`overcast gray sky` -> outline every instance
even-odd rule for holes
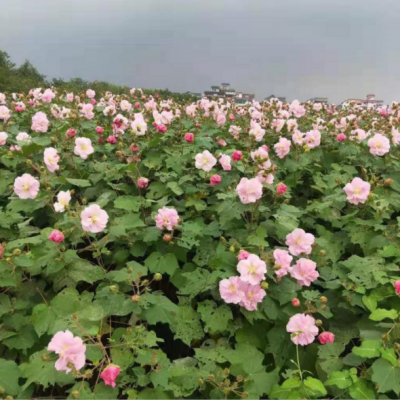
[[[349,97],[363,97],[371,92],[387,103],[400,98],[400,0],[139,0],[0,0],[0,49],[7,51],[18,65],[28,58],[45,76],[69,78],[78,76],[88,80],[104,80],[133,87],[166,88],[175,91],[189,91],[202,92],[214,84],[229,82],[238,90],[255,94],[259,100],[271,94],[304,100],[317,96],[327,97],[336,104]]]

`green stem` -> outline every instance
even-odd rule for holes
[[[303,381],[303,375],[301,369],[299,357],[299,347],[300,346],[296,345],[296,349],[297,361],[298,368],[301,381]]]

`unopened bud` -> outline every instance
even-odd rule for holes
[[[294,307],[299,307],[300,305],[300,300],[297,298],[293,298],[291,302]]]
[[[72,398],[77,399],[79,398],[80,392],[77,390],[75,390],[71,392],[71,394]]]
[[[123,155],[122,151],[116,151],[115,155],[116,153],[116,156],[121,157]]]
[[[42,360],[45,361],[50,361],[50,359],[51,359],[49,354],[42,354],[41,357]]]
[[[154,276],[154,280],[157,281],[161,281],[162,279],[162,274],[160,273],[156,273]]]
[[[229,251],[233,253],[235,252],[235,247],[233,244],[231,247],[230,245]]]
[[[172,236],[168,234],[165,234],[163,237],[163,241],[168,242],[166,243],[171,242],[172,238]]]
[[[319,327],[320,326],[322,326],[323,322],[319,319],[318,318],[315,322],[315,325]]]
[[[134,295],[131,297],[131,301],[135,303],[140,301],[140,296],[138,295]]]
[[[14,249],[13,254],[15,256],[19,256],[21,254],[21,250],[19,249]]]
[[[109,288],[111,292],[116,293],[118,292],[118,290],[117,286],[113,285],[112,284]]]
[[[142,281],[142,285],[146,286],[150,284],[148,283],[150,283],[148,279],[146,279]]]
[[[389,178],[385,180],[384,183],[385,186],[391,186],[393,183],[394,182],[393,179]]]
[[[85,205],[86,205],[88,201],[87,198],[82,198],[82,204]]]
[[[32,165],[32,160],[28,159],[26,161],[27,166],[28,165]]]
[[[319,253],[320,256],[325,257],[327,254],[325,250],[321,250]]]
[[[269,286],[267,282],[265,281],[264,280],[261,284],[262,289],[268,289]]]
[[[327,303],[328,302],[328,298],[324,296],[321,296],[320,298],[320,302],[323,303]]]

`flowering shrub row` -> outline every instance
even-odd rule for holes
[[[365,110],[350,104],[340,109],[330,105],[272,100],[240,106],[224,101],[201,100],[191,104],[179,104],[167,99],[144,96],[140,89],[131,89],[131,96],[95,93],[92,89],[83,94],[61,93],[53,89],[32,89],[29,94],[0,94],[0,307],[1,329],[0,392],[4,396],[90,398],[352,398],[356,399],[395,398],[400,394],[399,336],[400,172],[398,145],[400,141],[400,106],[396,103],[377,110]]]

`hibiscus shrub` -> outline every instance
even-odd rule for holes
[[[194,104],[178,104],[166,99],[146,97],[138,89],[127,96],[99,95],[90,90],[81,95],[36,89],[25,95],[0,95],[0,318],[0,392],[2,397],[128,398],[339,398],[370,399],[400,396],[400,333],[399,310],[400,213],[399,105],[370,111],[349,104],[343,108],[311,103],[282,103],[276,99],[240,106],[228,102],[203,99]]]

